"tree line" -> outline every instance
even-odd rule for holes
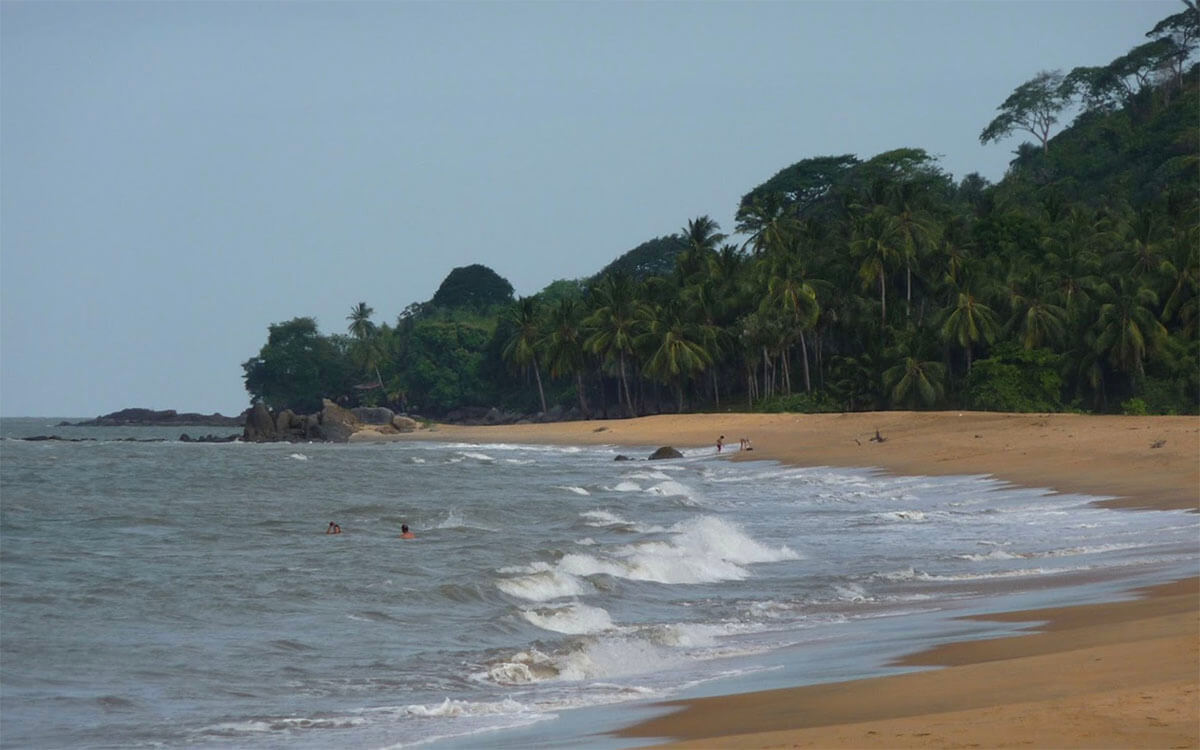
[[[730,237],[710,216],[693,217],[676,234],[647,241],[589,279],[557,281],[535,295],[514,299],[511,285],[483,265],[454,269],[429,302],[411,305],[391,324],[376,325],[365,301],[351,308],[345,334],[321,335],[311,317],[273,325],[259,355],[243,364],[247,391],[273,408],[309,409],[324,396],[352,404],[383,404],[437,416],[460,406],[499,406],[528,412],[570,409],[585,417],[712,409],[822,411],[900,408],[962,408],[1013,411],[1085,410],[1142,413],[1197,413],[1200,395],[1197,293],[1200,286],[1200,167],[1197,120],[1199,68],[1192,62],[1200,32],[1196,5],[1186,0],[1183,9],[1150,29],[1145,42],[1107,65],[1041,73],[1015,90],[979,136],[984,144],[1023,129],[1040,141],[1019,147],[1004,179],[995,186],[974,173],[956,182],[921,148],[903,148],[863,159],[853,155],[821,156],[794,163],[742,196]],[[1075,112],[1071,126],[1052,134],[1058,118]]]

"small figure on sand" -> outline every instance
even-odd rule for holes
[[[716,449],[719,454],[721,452],[724,444],[724,435],[720,435],[716,442]]]
[[[341,534],[342,532],[340,525],[334,522],[330,522],[325,533],[328,534]]]
[[[739,442],[740,450],[746,451],[753,450],[750,439],[746,437],[742,437]]]
[[[400,538],[405,539],[411,539],[415,538],[415,534],[411,532],[407,524],[402,524],[401,528],[401,532]]]

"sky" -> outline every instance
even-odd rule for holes
[[[90,417],[128,407],[237,414],[249,404],[240,366],[264,345],[269,324],[313,316],[324,334],[345,332],[351,308],[363,300],[375,309],[374,321],[392,323],[409,303],[427,301],[453,268],[481,262],[510,281],[518,295],[534,294],[555,280],[587,277],[643,241],[677,232],[691,219],[708,214],[732,235],[739,198],[783,168],[805,158],[845,153],[864,158],[899,147],[923,147],[957,180],[974,171],[997,182],[1026,134],[985,146],[977,138],[1013,89],[1042,70],[1105,64],[1140,43],[1156,21],[1183,8],[1179,0],[927,2],[250,2],[62,2],[0,0],[0,416]]]

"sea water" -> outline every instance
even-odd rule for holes
[[[655,446],[566,447],[426,441],[367,444],[178,443],[175,429],[54,427],[57,420],[6,420],[0,445],[0,742],[5,747],[624,747],[639,744],[606,734],[673,697],[812,683],[888,673],[890,660],[936,641],[997,635],[1018,626],[959,619],[966,614],[1109,599],[1132,587],[1197,573],[1200,546],[1196,514],[1103,509],[1092,498],[1010,486],[984,476],[896,477],[868,469],[793,468],[765,461],[731,461],[738,451],[689,450],[681,460],[615,461],[617,455],[646,458]],[[28,442],[14,438],[49,433],[92,440]],[[341,535],[324,534],[330,521],[341,524]],[[168,438],[160,442],[128,442],[125,437]],[[398,538],[404,522],[417,538]]]

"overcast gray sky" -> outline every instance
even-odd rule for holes
[[[1106,63],[1136,45],[1155,22],[1183,7],[1177,0],[1118,2],[454,2],[4,2],[0,6],[0,410],[3,416],[92,416],[130,406],[236,414],[248,404],[240,364],[259,352],[271,323],[313,315],[324,333],[344,332],[351,307],[364,300],[388,323],[409,303],[428,300],[452,267],[481,262],[511,281],[519,295],[533,294],[556,279],[585,277],[645,240],[677,231],[692,217],[708,213],[730,232],[739,197],[787,165],[812,156],[851,153],[863,158],[904,145],[925,148],[957,179],[973,171],[998,181],[1021,138],[982,147],[976,138],[1009,93],[1040,70]]]

